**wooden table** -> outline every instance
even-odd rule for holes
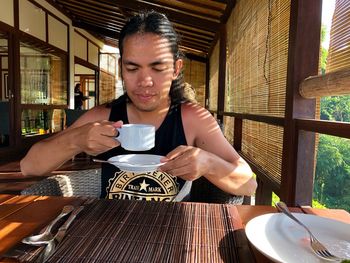
[[[32,233],[40,230],[59,214],[63,206],[68,204],[79,205],[85,201],[81,198],[69,198],[59,197],[37,196],[31,196],[9,195],[4,194],[0,196],[0,256],[13,247],[24,237]],[[249,220],[255,217],[263,214],[276,212],[276,208],[269,206],[261,206],[239,205],[234,207],[238,210],[239,220],[236,217],[234,223],[235,229],[244,227]],[[312,214],[335,219],[348,223],[350,223],[350,214],[344,210],[334,209],[317,209],[306,207],[304,208],[290,208],[294,212]],[[257,262],[271,262],[266,258],[252,247],[250,247]]]

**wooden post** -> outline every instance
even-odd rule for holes
[[[313,188],[312,179],[314,172],[314,134],[306,133],[299,133],[296,127],[295,118],[305,118],[314,119],[316,103],[314,99],[305,99],[300,96],[299,89],[299,85],[307,76],[317,75],[318,71],[320,39],[322,0],[292,0],[291,7],[288,58],[285,118],[283,140],[282,173],[280,195],[281,199],[289,205],[310,205],[312,200],[312,194]]]
[[[220,28],[220,34],[219,65],[219,71],[218,86],[218,90],[217,111],[217,119],[220,120],[221,124],[223,124],[223,115],[225,104],[225,97],[226,75],[226,47],[227,41],[226,24],[222,24]]]

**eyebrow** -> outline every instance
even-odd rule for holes
[[[161,65],[166,63],[166,61],[162,60],[158,60],[156,61],[155,61],[149,64],[149,66],[152,66],[150,67],[154,66]],[[128,60],[124,60],[123,63],[125,65],[138,66],[136,67],[140,66],[140,65],[134,62]]]

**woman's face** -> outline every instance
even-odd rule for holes
[[[121,61],[122,65],[122,75],[127,94],[137,109],[144,111],[154,111],[163,107],[168,106],[170,102],[169,93],[172,81],[176,79],[182,67],[182,60],[177,60],[174,66],[174,59],[167,39],[152,33],[138,33],[124,38],[124,49],[123,56]]]

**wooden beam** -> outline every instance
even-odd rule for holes
[[[11,107],[10,112],[10,145],[15,147],[22,144],[22,131],[21,127],[22,111],[20,107],[21,101],[21,80],[20,51],[20,43],[19,18],[19,0],[16,0],[13,2],[14,6],[14,22],[15,32],[10,39],[9,56],[15,59],[9,59],[9,69],[13,69],[13,75],[12,80],[10,76],[10,87],[11,85],[11,79],[14,97],[11,101],[10,106]]]
[[[265,183],[262,179],[261,181],[261,177],[257,177],[257,182],[258,186],[256,190],[255,199],[255,204],[262,205],[266,205],[270,206],[272,202],[272,191],[270,183]]]
[[[350,123],[321,120],[307,119],[296,119],[296,128],[299,130],[311,131],[316,133],[320,133],[330,135],[346,138],[350,139]]]
[[[55,0],[46,0],[46,1],[60,12],[69,18],[73,20],[74,18],[73,14],[68,10],[62,7],[63,6],[55,2]]]
[[[219,63],[218,84],[218,91],[217,106],[217,110],[218,114],[217,118],[222,124],[223,122],[223,117],[222,112],[224,111],[225,103],[225,98],[226,76],[226,55],[227,35],[227,31],[226,24],[222,24],[220,28],[219,57]]]
[[[232,11],[236,4],[236,0],[228,0],[227,3],[227,5],[223,15],[221,18],[221,23],[227,24],[226,23],[227,21],[231,15]]]
[[[243,113],[227,112],[223,112],[223,115],[226,116],[231,116],[237,118],[251,120],[253,121],[266,123],[271,125],[280,126],[284,126],[284,118],[280,117],[269,116],[261,115],[249,114]]]
[[[185,56],[187,58],[191,60],[194,60],[199,62],[206,63],[208,59],[207,57],[204,57],[190,53],[186,53]]]
[[[137,12],[144,10],[154,10],[163,13],[165,13],[170,20],[178,23],[200,28],[206,30],[213,32],[218,31],[219,23],[204,19],[199,18],[194,16],[184,15],[178,12],[163,8],[157,5],[152,4],[138,1],[122,0],[104,0],[99,2],[108,3],[112,5],[120,8],[124,8],[133,10]]]
[[[302,81],[299,88],[300,95],[305,98],[310,99],[322,97],[332,96],[336,96],[350,94],[350,70],[349,69],[328,73],[324,75],[320,75],[309,77]]]
[[[242,143],[243,125],[243,120],[240,118],[234,118],[234,126],[233,135],[234,133],[233,141],[233,145],[235,149],[237,152],[241,151],[242,147]]]
[[[314,173],[314,138],[313,134],[307,133],[298,133],[295,122],[295,118],[315,118],[315,113],[316,101],[302,98],[299,92],[299,85],[307,76],[317,75],[318,71],[319,57],[322,0],[295,0],[291,2],[288,56],[287,77],[286,103],[285,110],[285,121],[283,139],[282,168],[282,172],[280,198],[288,204],[292,206],[299,205],[311,205],[313,188],[312,180]],[[296,168],[303,167],[303,170]]]
[[[205,108],[208,109],[209,109],[209,94],[210,88],[209,90],[210,84],[210,62],[209,55],[206,63],[206,75],[205,84],[206,82],[205,87]]]
[[[73,26],[80,28],[97,33],[101,35],[104,35],[111,38],[117,39],[119,38],[119,34],[117,31],[111,30],[105,28],[90,24],[80,21],[73,20]]]
[[[96,71],[99,71],[99,67],[87,61],[76,56],[74,58],[74,62],[75,64],[79,64],[85,67],[92,69]]]

